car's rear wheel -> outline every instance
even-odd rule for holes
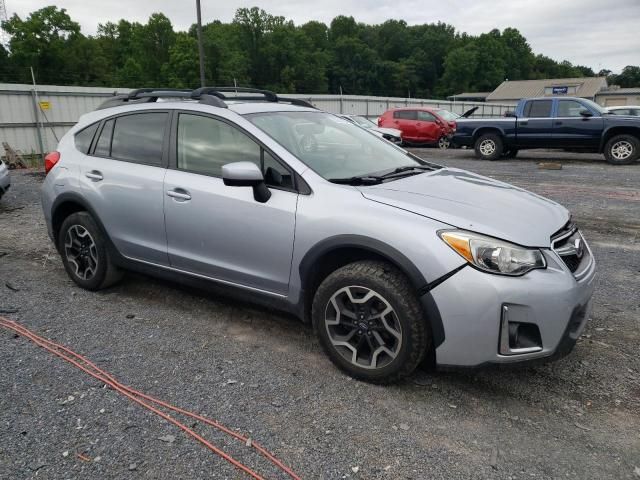
[[[605,158],[608,163],[616,165],[625,165],[635,163],[638,159],[640,155],[640,139],[632,135],[626,134],[621,134],[613,137],[606,143],[604,151]]]
[[[430,344],[428,325],[415,292],[406,277],[391,265],[377,261],[363,261],[347,265],[330,274],[321,284],[316,292],[312,307],[313,323],[321,344],[333,363],[355,378],[375,383],[389,383],[397,381],[413,372],[423,359]]]
[[[66,218],[62,224],[58,237],[58,249],[61,254],[66,272],[77,285],[88,290],[97,290],[108,287],[121,279],[122,273],[113,263],[110,257],[105,239],[103,234],[90,214],[86,212],[77,212]]]
[[[477,158],[487,160],[496,160],[500,158],[504,150],[502,138],[498,135],[493,133],[487,133],[479,136],[475,143],[475,154]]]

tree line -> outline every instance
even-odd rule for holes
[[[299,26],[281,16],[275,16],[256,7],[238,9],[231,23],[216,21],[203,25],[206,84],[251,86],[292,93],[335,93],[434,98],[467,91],[491,91],[504,80],[596,76],[591,68],[553,59],[533,52],[525,37],[515,28],[498,29],[476,36],[456,31],[453,26],[443,23],[408,25],[404,20],[390,20],[378,25],[359,24],[353,17],[336,16],[329,25],[313,20]],[[11,38],[6,47],[0,45],[0,83],[31,83],[29,67],[33,67],[38,83],[87,86],[196,88],[200,85],[197,40],[195,25],[187,31],[175,31],[170,20],[162,13],[153,13],[145,24],[123,20],[100,24],[96,35],[86,36],[64,9],[51,6],[32,12],[25,20],[15,14],[1,25]],[[605,69],[596,74],[609,76],[609,83],[625,87],[640,86],[640,66],[628,66],[618,76]]]

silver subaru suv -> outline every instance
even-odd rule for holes
[[[377,383],[393,382],[410,374],[420,364],[465,367],[558,358],[571,350],[588,320],[596,267],[591,251],[567,210],[554,202],[514,186],[465,171],[429,163],[347,121],[297,99],[283,98],[264,90],[207,87],[191,91],[141,89],[109,100],[97,110],[83,116],[46,159],[47,176],[42,189],[42,203],[49,233],[69,275],[82,289],[97,290],[115,284],[125,270],[136,270],[285,310],[312,324],[322,346],[333,363],[356,378]]]

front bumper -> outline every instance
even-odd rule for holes
[[[489,363],[505,364],[544,359],[555,359],[570,352],[583,330],[589,317],[596,267],[590,251],[578,279],[573,275],[557,254],[550,250],[544,250],[548,266],[545,270],[534,270],[521,277],[509,277],[489,274],[467,266],[429,292],[441,315],[444,340],[436,347],[436,364],[444,366],[474,367]],[[501,354],[501,342],[504,338],[505,306],[514,321],[535,325],[540,332],[541,347],[529,352]]]

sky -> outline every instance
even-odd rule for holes
[[[605,67],[618,74],[626,65],[640,65],[640,0],[387,0],[383,2],[374,0],[262,0],[236,1],[201,0],[203,23],[218,20],[225,22],[231,21],[237,8],[257,6],[274,15],[281,15],[299,24],[313,19],[328,23],[337,15],[353,16],[357,21],[372,24],[381,23],[388,19],[403,19],[410,25],[442,21],[455,26],[458,31],[476,35],[497,28],[515,27],[526,37],[536,54],[540,53],[559,61],[566,59],[575,64],[588,66],[597,72]],[[55,6],[66,8],[72,19],[80,23],[83,33],[95,34],[98,24],[123,19],[145,23],[151,13],[161,12],[170,18],[176,30],[186,30],[195,20],[195,0],[55,0]],[[8,16],[16,13],[23,19],[32,11],[54,3],[50,0],[5,0]]]

